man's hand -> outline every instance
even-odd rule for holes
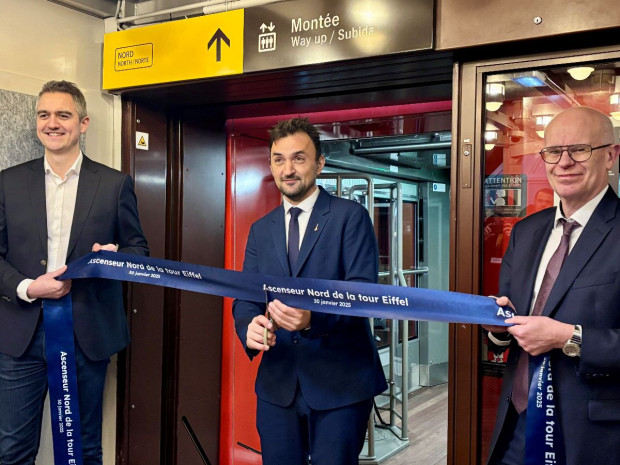
[[[498,298],[494,296],[488,296],[496,299],[496,304],[501,307],[505,307],[508,306],[514,310],[516,309],[508,297],[504,296]],[[494,325],[482,325],[482,328],[493,333],[503,333],[508,331],[508,327],[504,326]]]
[[[261,351],[265,351],[269,350],[270,346],[274,346],[276,342],[276,338],[274,325],[271,322],[265,315],[257,315],[249,325],[246,336],[246,344],[247,348]],[[266,327],[269,331],[268,332],[267,345],[264,344],[264,331]]]
[[[268,310],[271,317],[275,322],[278,327],[291,331],[297,331],[305,329],[310,325],[311,315],[310,311],[287,306],[278,300],[274,300],[269,303]]]
[[[553,349],[562,348],[565,342],[572,337],[574,326],[569,324],[563,323],[545,316],[516,316],[505,321],[514,325],[507,329],[515,338],[521,347],[528,353],[535,356],[548,352]]]
[[[60,281],[55,279],[66,271],[67,267],[66,265],[55,271],[49,272],[36,278],[27,288],[27,296],[31,299],[41,298],[54,299],[58,299],[69,293],[71,286],[71,280]]]
[[[115,244],[110,244],[102,245],[98,243],[95,243],[92,248],[92,252],[99,252],[100,250],[104,250],[113,252],[117,252],[119,247]]]

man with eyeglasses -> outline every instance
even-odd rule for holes
[[[599,464],[620,464],[620,266],[620,201],[608,183],[608,174],[620,152],[620,146],[615,142],[614,129],[608,117],[592,108],[574,107],[563,111],[552,120],[545,130],[545,147],[540,152],[549,182],[560,200],[559,205],[531,215],[514,226],[501,267],[498,305],[513,307],[519,316],[507,320],[513,327],[485,327],[493,344],[510,349],[488,463],[494,465],[521,465],[525,463],[527,435],[546,435],[545,427],[535,431],[527,422],[529,387],[533,369],[532,356],[549,354],[557,425],[552,431],[562,435],[567,465]]]

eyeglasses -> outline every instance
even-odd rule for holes
[[[595,147],[585,144],[572,144],[574,145],[562,146],[552,146],[544,148],[539,152],[544,162],[550,164],[558,164],[564,151],[566,151],[571,159],[576,162],[585,162],[591,157],[592,151],[597,149],[611,146],[612,144],[606,144]]]

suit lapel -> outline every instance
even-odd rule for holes
[[[30,193],[30,199],[32,207],[33,218],[40,238],[42,247],[45,252],[45,256],[47,256],[47,220],[46,203],[45,180],[45,174],[43,162],[43,157],[41,157],[38,162],[32,165],[32,170],[30,174],[30,178],[26,185]]]
[[[520,295],[520,299],[515,299],[514,303],[517,310],[520,315],[528,315],[530,310],[530,305],[534,289],[539,264],[552,229],[555,215],[555,209],[552,209],[547,217],[542,219],[541,223],[533,230],[526,242],[531,245],[523,255],[522,257],[514,257],[522,263],[519,265],[525,267],[525,272],[521,274],[524,278],[524,282],[518,288],[527,290],[527,294],[524,293]]]
[[[286,235],[284,221],[284,208],[282,204],[281,206],[270,213],[269,234],[273,243],[273,247],[276,253],[276,256],[281,266],[284,275],[291,275],[290,271],[286,246]]]
[[[595,210],[585,227],[577,242],[565,260],[557,279],[552,289],[542,314],[548,316],[553,314],[560,301],[565,295],[583,268],[597,250],[605,238],[612,228],[610,221],[614,219],[618,200],[612,190],[609,189]]]
[[[67,253],[67,260],[71,254],[77,242],[86,221],[89,215],[100,181],[100,176],[96,167],[85,155],[83,159],[79,177],[77,194],[70,236]]]
[[[297,262],[296,270],[292,270],[292,276],[296,276],[308,258],[323,230],[325,225],[329,219],[330,205],[330,194],[326,193],[320,186],[320,193],[314,206],[303,238]]]

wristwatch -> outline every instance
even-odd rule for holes
[[[582,327],[579,325],[575,325],[574,328],[572,337],[566,341],[562,349],[563,353],[569,357],[573,357],[580,356],[581,351],[582,335]]]

